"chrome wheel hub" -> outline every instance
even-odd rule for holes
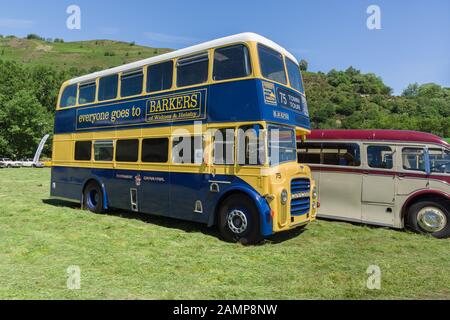
[[[247,229],[248,223],[246,215],[241,211],[239,210],[233,210],[228,214],[227,219],[227,223],[229,228],[232,232],[236,234],[240,234],[244,232]]]
[[[447,218],[443,211],[436,207],[426,207],[421,209],[418,213],[417,218],[418,223],[421,228],[426,231],[432,233],[438,232],[445,228],[447,224]]]

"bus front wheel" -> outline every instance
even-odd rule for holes
[[[450,210],[448,204],[436,201],[420,201],[410,206],[408,211],[407,222],[408,226],[416,232],[423,234],[429,234],[437,238],[446,238],[450,236]]]
[[[262,240],[259,225],[259,215],[257,210],[251,199],[244,195],[232,195],[223,202],[219,212],[219,230],[224,240],[230,242],[239,242],[245,245],[249,245],[256,244]]]
[[[102,213],[104,212],[103,205],[104,207],[103,200],[103,192],[100,186],[95,182],[91,182],[85,187],[83,197],[83,202],[84,208],[86,208],[90,211],[96,213]]]

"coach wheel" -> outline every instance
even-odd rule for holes
[[[223,203],[219,213],[219,226],[220,232],[224,240],[231,242],[239,242],[246,245],[256,244],[262,240],[259,227],[259,214],[252,201],[247,197],[243,195],[232,195],[226,199]]]
[[[12,165],[9,164],[8,166],[7,164],[7,168],[12,168]]]
[[[86,187],[84,191],[83,202],[84,200],[84,207],[88,209],[90,211],[96,213],[102,213],[104,212],[103,205],[103,194],[102,190],[98,184],[94,182],[90,182]]]
[[[422,201],[412,205],[408,211],[408,225],[416,232],[424,234],[429,234],[437,238],[445,238],[450,236],[450,210],[448,205],[442,202],[426,201]]]

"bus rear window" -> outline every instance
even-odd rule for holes
[[[125,97],[137,95],[142,93],[143,87],[143,74],[142,70],[137,70],[139,71],[134,71],[127,73],[122,74],[121,79],[121,97]]]
[[[99,81],[99,85],[98,100],[101,101],[109,100],[117,98],[118,86],[118,76],[117,74],[115,75],[107,76],[100,79]]]
[[[283,58],[281,54],[276,51],[269,48],[263,45],[258,45],[259,58],[260,62],[261,71],[262,75],[266,78],[283,84],[287,84],[287,79],[284,66]]]
[[[290,84],[292,88],[301,92],[304,93],[304,91],[300,70],[298,65],[291,60],[287,58],[286,59],[286,65],[288,73]]]
[[[147,92],[156,92],[169,89],[172,87],[173,75],[173,64],[172,60],[167,62],[161,63],[154,65],[149,66],[147,70]]]
[[[65,88],[62,94],[60,102],[60,107],[65,108],[63,107],[68,107],[75,106],[76,102],[77,90],[77,84],[73,84]]]
[[[94,82],[89,82],[91,83],[80,84],[79,88],[79,92],[78,103],[80,104],[84,104],[91,103],[95,101],[96,89],[96,83]]]
[[[248,50],[246,46],[242,45],[236,45],[228,47],[222,48],[215,50],[214,57],[214,67],[213,76],[214,80],[224,80],[244,77],[248,76],[251,72]]]
[[[203,53],[201,54],[184,58],[178,60],[177,67],[177,86],[182,87],[191,85],[200,84],[206,82],[208,77],[208,72],[209,60],[208,53]]]

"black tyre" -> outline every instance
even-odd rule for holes
[[[104,213],[103,192],[100,186],[95,182],[91,182],[85,187],[83,197],[83,207],[94,213]]]
[[[262,239],[260,231],[260,225],[259,214],[253,202],[246,195],[232,195],[223,202],[219,212],[219,228],[221,235],[225,241],[232,242],[239,242],[245,245],[250,245],[259,243]]]
[[[432,201],[421,201],[412,205],[408,210],[406,223],[409,228],[418,233],[431,235],[437,238],[445,238],[450,237],[450,202]]]

